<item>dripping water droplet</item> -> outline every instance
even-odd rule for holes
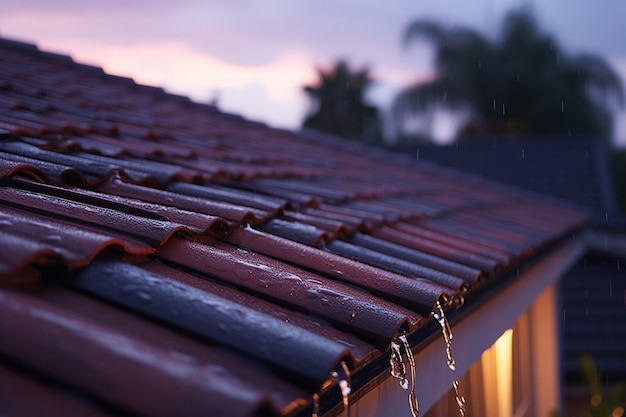
[[[320,407],[319,402],[319,395],[318,393],[314,393],[312,397],[313,401],[313,406],[312,417],[319,417],[319,411]]]
[[[451,351],[451,343],[453,339],[453,334],[451,328],[447,319],[440,299],[438,299],[435,305],[435,309],[432,313],[433,317],[438,321],[442,330],[442,334],[444,339],[447,359],[447,364],[450,370],[455,371],[456,369],[456,362]],[[459,384],[458,380],[454,380],[452,383],[455,393],[455,397],[458,408],[459,414],[462,417],[466,416],[466,401],[464,397],[460,395],[459,388]]]
[[[437,320],[442,330],[446,350],[447,362],[449,368],[454,371],[456,368],[456,364],[455,360],[452,355],[451,348],[451,343],[453,339],[453,335],[448,321],[446,317],[442,306],[440,300],[437,300],[436,305],[436,311],[432,312],[433,317]]]
[[[342,396],[342,401],[344,409],[344,415],[350,417],[349,400],[349,395],[351,392],[351,377],[350,372],[345,362],[342,361],[338,369],[331,374],[337,380]]]
[[[411,377],[411,389],[408,396],[408,400],[411,412],[414,417],[418,417],[419,413],[419,407],[415,391],[415,363],[412,350],[404,333],[391,343],[391,356],[390,360],[391,370],[391,375],[398,380],[401,387],[406,390],[409,389],[409,382],[406,376],[406,367],[404,362],[402,350],[405,353],[410,367]]]

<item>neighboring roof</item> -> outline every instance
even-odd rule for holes
[[[626,267],[626,236],[616,234],[596,232],[588,235],[590,249],[584,259],[563,278],[560,284],[561,292],[563,351],[562,365],[565,376],[570,382],[582,382],[580,376],[580,357],[585,354],[592,355],[597,370],[603,381],[617,382],[626,376],[626,323]]]
[[[536,137],[526,137],[492,140],[478,140],[446,146],[420,146],[418,150],[419,159],[434,162],[441,165],[473,173],[509,184],[567,200],[591,209],[595,226],[614,227],[620,219],[614,185],[610,170],[610,164],[605,144],[596,138],[587,138],[562,136],[546,138]],[[621,225],[626,227],[626,221],[621,219]]]
[[[568,204],[333,137],[274,129],[127,79],[104,74],[100,69],[74,63],[69,57],[42,52],[32,45],[0,39],[0,230],[0,315],[11,320],[0,320],[0,381],[16,390],[0,390],[0,414],[38,410],[61,415],[219,415],[242,416],[311,413],[313,393],[322,392],[321,410],[325,412],[341,400],[331,376],[344,362],[351,372],[354,391],[389,368],[390,342],[405,332],[414,345],[438,328],[429,315],[437,301],[479,303],[488,288],[548,253],[587,223],[586,214]]]

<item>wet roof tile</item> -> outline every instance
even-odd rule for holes
[[[0,39],[0,310],[16,320],[0,322],[0,337],[11,341],[0,346],[0,371],[21,385],[38,384],[42,399],[72,391],[94,415],[111,411],[136,415],[202,415],[203,411],[236,416],[311,414],[313,393],[325,395],[337,388],[331,375],[344,362],[355,375],[386,371],[390,342],[402,333],[428,332],[432,307],[441,300],[451,309],[460,296],[473,297],[473,291],[503,278],[512,267],[537,258],[587,223],[586,214],[566,204],[376,149],[312,132],[293,132],[271,128],[187,99],[73,62],[70,58],[42,52],[32,45]],[[59,397],[58,411],[77,406]],[[16,366],[4,371],[3,361],[11,361]],[[52,379],[61,389],[46,386]],[[7,409],[0,400],[0,415]],[[362,375],[361,387],[370,382]]]

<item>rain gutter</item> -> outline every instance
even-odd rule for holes
[[[434,320],[409,337],[416,363],[416,392],[419,403],[421,414],[427,410],[451,388],[452,381],[459,379],[480,356],[488,348],[494,343],[503,332],[510,328],[544,290],[556,282],[584,256],[589,246],[590,232],[586,231],[558,243],[543,256],[485,286],[467,298],[464,307],[448,315],[454,336],[452,348],[457,365],[455,372],[449,370],[446,364],[445,345],[438,323]],[[351,414],[361,417],[375,417],[387,415],[412,417],[406,397],[408,392],[400,387],[397,379],[390,377],[390,351],[352,374]],[[330,417],[341,414],[342,408],[340,391],[336,386],[322,394],[320,398],[320,415]],[[311,410],[304,410],[298,416],[311,416]]]

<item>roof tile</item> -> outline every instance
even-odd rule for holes
[[[313,392],[328,396],[336,386],[331,374],[344,361],[358,380],[370,372],[386,372],[390,343],[401,333],[426,336],[436,328],[429,315],[438,299],[453,308],[453,299],[502,278],[510,269],[545,253],[588,221],[585,213],[557,201],[372,148],[312,132],[292,132],[271,128],[165,92],[76,63],[67,57],[44,53],[31,45],[0,39],[0,283],[27,284],[0,288],[0,314],[14,318],[0,322],[0,363],[0,375],[5,359],[17,365],[8,372],[19,385],[39,375],[78,395],[92,412],[150,415],[218,414],[238,416],[308,414]]]

